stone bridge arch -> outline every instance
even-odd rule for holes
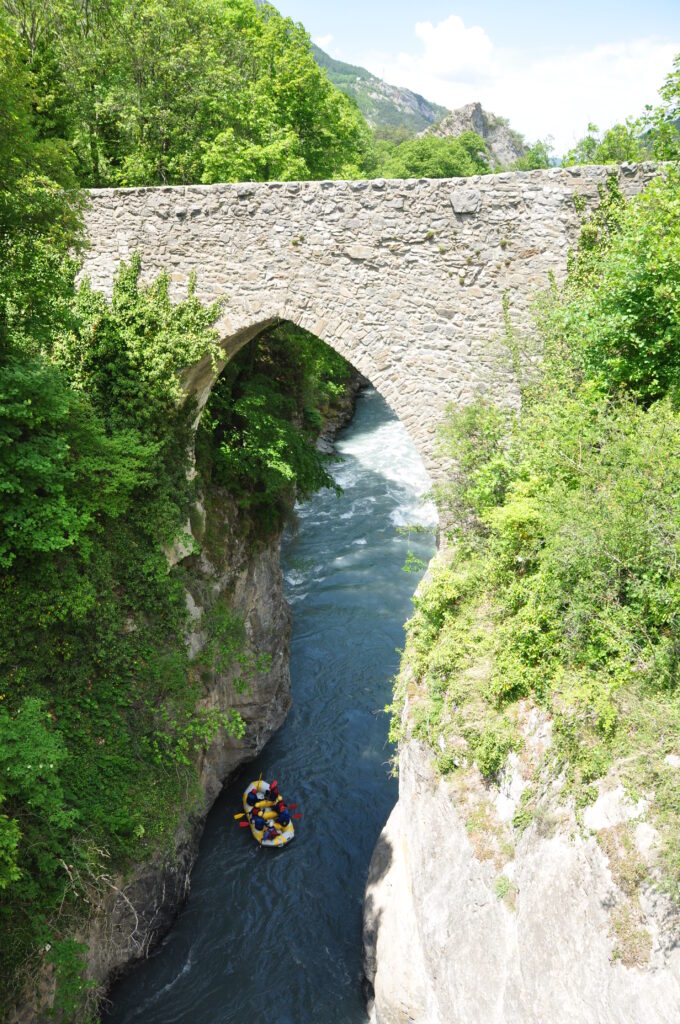
[[[371,383],[387,402],[412,436],[422,457],[426,457],[424,444],[418,442],[419,434],[417,422],[412,415],[413,407],[409,389],[395,386],[389,376],[380,373],[380,366],[357,344],[353,329],[343,330],[343,324],[317,320],[303,309],[298,309],[290,304],[278,310],[272,305],[248,324],[247,319],[234,330],[234,323],[228,311],[215,325],[226,358],[215,367],[208,356],[181,372],[181,380],[184,390],[195,397],[200,411],[208,399],[213,385],[228,362],[247,344],[269,328],[281,323],[291,323],[309,332],[342,356]]]
[[[626,196],[639,192],[659,171],[653,164],[625,165],[618,167],[576,167],[450,179],[296,182],[92,190],[85,224],[90,243],[82,269],[96,287],[109,294],[119,261],[140,252],[144,279],[169,271],[172,298],[184,296],[191,272],[196,275],[198,296],[204,300],[225,299],[225,309],[218,326],[227,360],[248,340],[277,320],[289,320],[324,340],[369,378],[404,423],[430,470],[436,427],[448,403],[464,403],[480,392],[506,405],[519,402],[518,387],[502,343],[506,307],[514,327],[527,327],[533,294],[566,271],[567,253],[577,238],[581,220],[573,199],[578,193],[590,209],[596,205],[608,176],[614,174]],[[184,371],[184,386],[206,400],[213,374],[206,361]]]

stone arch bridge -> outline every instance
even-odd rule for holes
[[[227,299],[218,327],[227,359],[266,327],[284,318],[315,334],[348,359],[377,388],[403,422],[430,467],[436,427],[448,402],[464,402],[480,392],[506,404],[518,402],[518,388],[503,341],[506,308],[513,326],[527,326],[533,294],[566,271],[568,249],[576,242],[581,221],[573,199],[578,193],[592,209],[599,200],[599,189],[613,172],[626,196],[640,192],[659,171],[652,164],[561,168],[443,180],[333,181],[92,190],[86,225],[90,241],[83,269],[95,286],[110,294],[118,261],[140,251],[146,280],[167,269],[173,298],[182,298],[193,270],[200,299]],[[206,360],[184,371],[184,384],[204,402],[215,378]]]

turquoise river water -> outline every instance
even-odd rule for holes
[[[389,775],[388,717],[382,711],[389,702],[411,598],[420,576],[401,571],[409,548],[421,559],[432,557],[433,535],[402,536],[396,529],[408,523],[435,524],[434,509],[420,500],[429,485],[425,470],[405,430],[375,390],[361,393],[354,419],[336,440],[343,461],[332,468],[343,495],[323,490],[297,509],[298,528],[284,536],[282,560],[287,597],[293,612],[291,671],[294,704],[285,724],[255,762],[245,767],[223,792],[209,816],[193,875],[190,898],[172,931],[154,954],[114,988],[105,1024],[251,1024],[259,1018],[270,1024],[365,1024],[367,1017],[362,992],[362,901],[371,853],[397,796],[397,784]],[[234,821],[245,785],[262,772],[266,780],[276,776],[284,796],[304,812],[292,844],[282,850],[262,849]]]

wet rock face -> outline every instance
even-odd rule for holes
[[[500,853],[494,845],[502,823],[489,819],[488,835],[472,834],[461,810],[464,794],[436,776],[428,750],[409,740],[401,752],[399,801],[380,839],[370,869],[366,897],[364,931],[365,965],[374,1024],[449,1024],[454,1021],[480,1024],[676,1024],[680,1017],[680,921],[668,902],[651,890],[641,899],[648,929],[649,950],[646,961],[628,966],[620,956],[612,930],[612,913],[625,903],[602,846],[594,835],[574,829],[556,812],[551,830],[530,826],[512,849]],[[612,829],[610,807],[617,798],[607,798],[608,819],[594,825]]]
[[[113,980],[123,972],[126,967],[147,956],[168,931],[188,896],[190,873],[197,855],[202,823],[199,817],[188,820],[176,837],[172,855],[158,856],[143,865],[139,865],[128,879],[117,878],[110,880],[110,891],[105,895],[98,912],[91,920],[89,930],[84,939],[89,945],[87,975],[99,983]]]
[[[208,700],[221,710],[232,707],[242,714],[247,724],[246,736],[241,740],[217,740],[204,757],[202,780],[207,800],[211,802],[219,792],[225,779],[241,764],[257,756],[271,737],[282,725],[291,704],[289,667],[290,611],[283,595],[279,555],[279,541],[276,546],[267,550],[237,583],[233,605],[245,622],[249,641],[258,652],[270,654],[271,668],[253,683],[251,692],[239,695],[237,699],[230,697],[229,682],[222,678]]]

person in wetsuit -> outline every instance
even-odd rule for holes
[[[275,821],[279,826],[285,827],[289,825],[291,820],[290,812],[281,798],[276,806],[277,814]]]

